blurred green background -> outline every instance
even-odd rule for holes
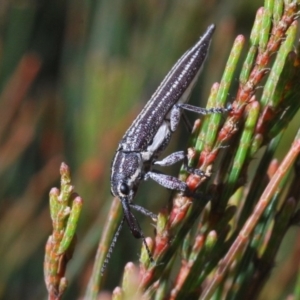
[[[83,294],[89,278],[97,245],[112,198],[109,192],[110,163],[119,140],[133,119],[180,55],[196,41],[210,23],[215,23],[217,27],[208,61],[197,85],[191,101],[204,106],[212,83],[219,80],[234,38],[238,34],[249,35],[256,11],[263,1],[206,1],[202,0],[172,1],[147,0],[143,1],[98,0],[81,1],[21,1],[1,0],[0,5],[0,233],[0,299],[42,299],[47,296],[43,278],[44,243],[51,232],[48,198],[50,187],[59,186],[59,165],[64,160],[71,168],[75,189],[85,201],[79,226],[77,245],[74,256],[68,265],[67,278],[71,281],[65,299],[73,299]],[[141,242],[133,238],[128,230],[124,228],[108,268],[107,288],[111,289],[118,284],[125,262],[129,260],[137,261]],[[167,195],[163,188],[149,182],[141,187],[136,202],[155,212],[162,207]],[[148,219],[138,217],[145,234],[152,235],[153,227]],[[179,132],[168,149],[184,147],[184,135]],[[276,293],[277,284],[270,293]],[[284,278],[291,278],[286,273]]]

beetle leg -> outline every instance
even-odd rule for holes
[[[203,108],[189,104],[184,103],[180,103],[175,105],[176,106],[180,109],[182,109],[190,111],[195,113],[204,115],[218,113],[224,113],[232,110],[230,103],[227,107],[223,107],[209,108],[210,109]]]
[[[144,176],[144,180],[146,180],[149,178],[150,178],[155,181],[159,184],[164,187],[172,190],[176,190],[184,192],[188,192],[189,190],[187,184],[184,182],[175,177],[168,175],[159,173],[155,171],[148,171]]]
[[[141,206],[131,203],[130,202],[130,207],[143,214],[151,218],[155,221],[157,221],[157,215],[148,210]]]
[[[186,153],[183,151],[179,151],[171,154],[162,160],[160,161],[155,161],[154,164],[156,165],[165,166],[169,166],[174,164],[178,162],[183,160],[183,166],[184,168],[188,173],[197,175],[201,177],[206,176],[205,172],[201,170],[188,166],[188,159]]]
[[[182,110],[186,110],[199,114],[204,115],[218,113],[224,113],[232,110],[232,108],[230,104],[226,107],[208,108],[210,109],[203,108],[189,104],[183,103],[177,103],[179,104],[175,104],[171,110],[170,117],[170,126],[173,133],[177,128],[182,114]],[[191,127],[189,123],[188,125],[187,119],[183,113],[183,119],[186,125],[190,130]]]
[[[155,165],[165,166],[169,166],[174,164],[185,159],[186,155],[184,151],[177,151],[179,152],[175,152],[164,158],[163,160],[157,161],[154,162]]]

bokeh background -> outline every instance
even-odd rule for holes
[[[74,256],[68,266],[67,276],[70,284],[64,299],[75,299],[84,293],[90,274],[96,249],[111,201],[109,181],[110,163],[119,140],[133,119],[180,55],[196,41],[210,23],[215,23],[217,27],[214,37],[210,55],[191,100],[199,105],[205,105],[211,84],[219,80],[234,38],[238,34],[249,35],[256,11],[263,1],[208,1],[202,0],[172,1],[150,0],[139,1],[101,0],[46,1],[42,0],[0,0],[0,299],[44,299],[47,295],[43,279],[44,245],[51,231],[48,196],[51,187],[59,186],[59,165],[64,160],[71,168],[75,190],[84,200],[83,210],[78,228],[78,240]],[[108,270],[106,289],[111,289],[118,284],[125,262],[130,260],[137,261],[141,242],[133,238],[128,229],[124,228],[113,254]],[[164,204],[167,193],[163,188],[149,182],[141,187],[136,201],[156,213]],[[168,150],[184,147],[186,133],[178,131]],[[276,295],[276,289],[287,277],[283,272],[270,287],[267,295]],[[154,229],[150,221],[143,217],[138,217],[146,235],[151,235]]]

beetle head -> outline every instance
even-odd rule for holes
[[[126,198],[130,204],[135,194],[142,177],[143,170],[142,169],[143,166],[141,157],[139,153],[133,152],[126,152],[118,151],[116,154],[112,164],[111,179],[111,191],[113,195],[119,197],[121,200]]]

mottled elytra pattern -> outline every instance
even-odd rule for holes
[[[172,176],[161,174],[151,168],[155,164],[162,166],[171,165],[180,161],[187,161],[185,152],[181,151],[169,156],[160,162],[156,160],[163,149],[165,149],[169,142],[172,134],[177,128],[183,110],[187,110],[202,114],[213,113],[221,113],[229,110],[227,108],[205,109],[186,104],[206,58],[215,26],[211,24],[197,43],[182,56],[167,75],[154,94],[126,132],[119,144],[118,148],[112,163],[111,174],[111,191],[113,195],[119,198],[122,204],[125,219],[133,235],[137,238],[142,238],[149,255],[150,260],[153,261],[151,254],[142,231],[136,219],[132,213],[131,208],[135,209],[151,218],[155,215],[145,209],[133,204],[132,201],[141,181],[150,178],[166,188],[180,191],[187,194],[190,194],[186,183],[181,181],[177,178]],[[115,244],[116,238],[114,238],[113,244],[109,250],[109,255],[112,251],[112,248]],[[107,258],[101,272],[103,272],[108,261]],[[194,173],[202,175],[201,171],[198,170]],[[188,172],[193,172],[193,168],[188,168]],[[121,229],[120,225],[116,234],[118,235]]]

